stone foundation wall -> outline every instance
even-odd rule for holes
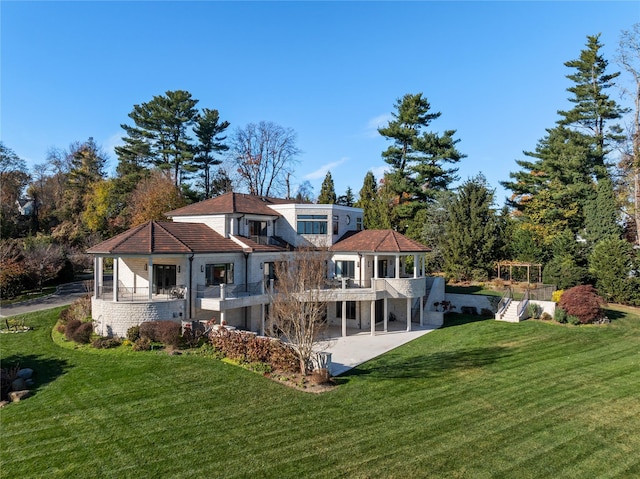
[[[92,317],[95,323],[94,331],[101,336],[114,336],[125,337],[127,331],[130,327],[139,325],[143,322],[157,320],[169,320],[179,322],[186,317],[186,300],[147,302],[115,302],[92,298]]]

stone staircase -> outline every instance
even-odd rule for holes
[[[495,319],[500,321],[511,322],[520,322],[520,318],[518,316],[518,309],[520,302],[518,301],[511,300],[508,305],[506,309],[500,314],[496,314]]]

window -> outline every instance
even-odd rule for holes
[[[362,217],[356,217],[356,229],[357,231],[361,231],[363,228],[363,222]]]
[[[339,217],[336,215],[334,215],[333,218],[333,233],[334,235],[338,235],[339,231]]]
[[[336,267],[335,271],[337,277],[355,278],[355,261],[350,261],[336,260]]]
[[[327,226],[328,221],[327,219],[327,215],[297,215],[297,234],[327,234]]]
[[[224,284],[232,284],[234,281],[234,266],[232,262],[227,264],[208,264],[205,266],[206,284],[208,286]]]
[[[356,319],[356,301],[346,301],[346,319]],[[340,319],[342,316],[342,302],[336,302],[336,317]]]
[[[276,279],[275,270],[275,262],[264,262],[263,265],[264,276],[266,280]]]

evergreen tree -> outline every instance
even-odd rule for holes
[[[352,207],[355,203],[355,200],[353,192],[351,188],[352,187],[347,187],[345,194],[341,196],[336,200],[336,204]]]
[[[596,279],[596,284],[598,291],[606,300],[624,303],[633,299],[640,299],[640,292],[633,291],[634,281],[634,273],[633,248],[631,244],[619,238],[609,237],[597,242],[589,258],[589,270]]]
[[[330,171],[328,171],[323,181],[318,199],[318,204],[335,204],[337,199],[335,191],[334,184]]]
[[[611,237],[620,238],[622,232],[622,228],[619,223],[619,216],[616,204],[612,181],[606,177],[599,180],[597,186],[597,193],[595,198],[587,203],[585,210],[585,238],[593,244],[597,243],[604,238]]]
[[[606,90],[613,86],[615,78],[619,76],[621,72],[607,73],[608,61],[603,57],[600,51],[603,46],[599,40],[600,34],[592,36],[587,36],[586,48],[582,50],[578,59],[565,62],[565,66],[576,70],[567,76],[574,84],[566,90],[574,95],[568,100],[575,105],[571,110],[557,112],[563,117],[558,121],[560,125],[572,127],[588,132],[593,144],[592,169],[598,178],[607,177],[606,158],[612,147],[624,139],[621,128],[617,125],[608,125],[610,121],[620,119],[625,110],[609,97]]]
[[[463,183],[459,189],[455,199],[451,204],[449,208],[447,221],[445,225],[445,235],[442,243],[446,274],[459,280],[481,280],[486,279],[493,269],[494,262],[498,259],[500,245],[497,232],[498,226],[496,213],[493,207],[494,199],[494,193],[489,189],[485,179],[481,174]]]
[[[379,133],[394,143],[382,155],[385,161],[391,166],[391,170],[385,177],[388,189],[395,197],[395,209],[393,221],[393,227],[401,232],[407,231],[409,219],[414,218],[417,210],[426,206],[425,202],[430,200],[436,191],[446,189],[449,184],[457,179],[457,168],[445,168],[445,163],[456,163],[465,157],[455,148],[458,141],[453,138],[456,130],[449,130],[440,135],[426,130],[432,121],[440,116],[441,112],[431,112],[431,106],[422,93],[405,95],[402,99],[398,99],[395,104],[396,111],[392,113],[393,118],[386,127],[378,129]]]
[[[365,229],[372,229],[375,222],[374,217],[374,207],[373,205],[377,198],[377,185],[375,177],[371,171],[368,171],[365,176],[362,187],[359,192],[359,198],[356,204],[356,206],[363,209],[363,224]]]
[[[196,126],[194,128],[194,132],[199,142],[196,149],[197,153],[193,160],[194,165],[198,167],[202,180],[202,184],[204,192],[204,198],[211,198],[213,194],[211,171],[212,166],[218,165],[222,162],[213,155],[230,149],[224,142],[226,136],[221,136],[225,130],[229,127],[229,122],[225,121],[221,122],[219,118],[219,114],[218,110],[205,108],[197,118]]]
[[[130,166],[123,166],[123,170],[136,169],[142,161],[163,170],[171,171],[175,186],[180,185],[190,172],[195,170],[192,164],[194,153],[194,147],[188,135],[188,128],[193,125],[197,117],[196,105],[199,101],[192,98],[191,93],[182,90],[168,91],[163,95],[154,96],[151,101],[135,106],[128,116],[134,121],[135,126],[121,125],[127,134],[123,139],[125,145],[115,149],[120,161]]]

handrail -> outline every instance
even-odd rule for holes
[[[521,318],[523,313],[528,306],[529,302],[529,298],[530,292],[529,288],[527,288],[521,300],[518,305],[517,312],[517,316],[519,320]]]
[[[513,299],[513,290],[509,287],[507,287],[499,303],[497,308],[496,315],[502,316],[506,310]]]

